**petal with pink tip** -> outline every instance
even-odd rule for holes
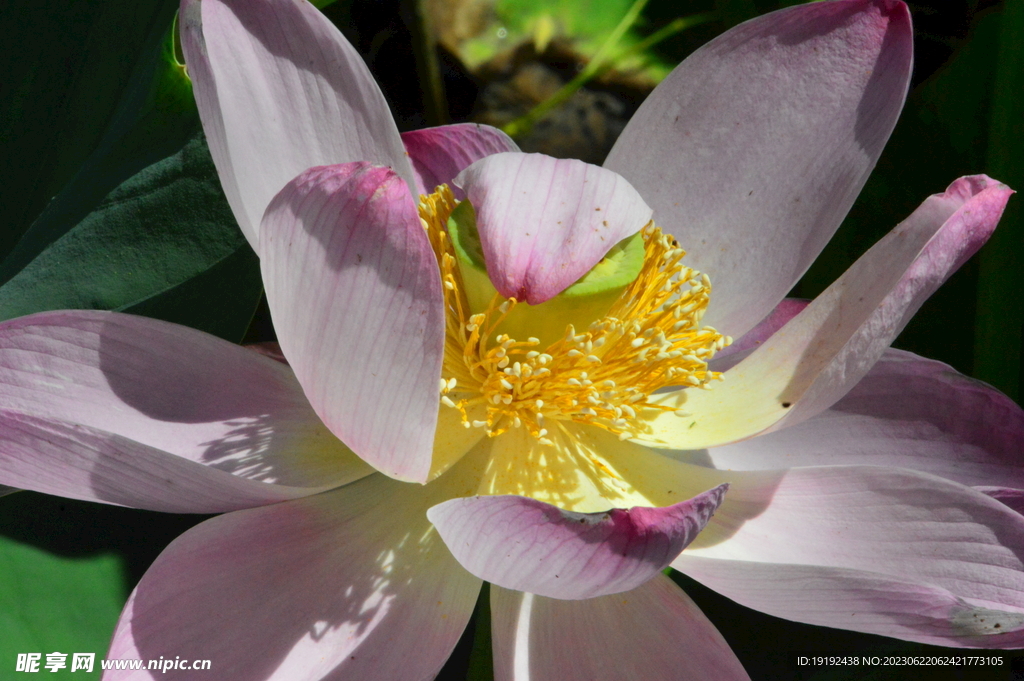
[[[742,665],[714,626],[686,594],[667,577],[659,574],[639,587],[624,593],[583,600],[567,601],[491,587],[492,634],[494,651],[495,681],[647,681],[651,679],[716,679],[722,681],[749,679]]]
[[[884,465],[923,471],[971,486],[1024,487],[1024,469],[1021,465],[1021,454],[1024,450],[1024,411],[1009,398],[988,385],[958,373],[948,365],[890,348],[858,384],[832,407],[806,421],[756,438],[713,448],[707,452],[715,468],[741,470],[824,465]]]
[[[376,474],[344,488],[300,500],[222,515],[200,524],[171,543],[144,575],[122,613],[107,658],[168,659],[207,659],[220,678],[284,681],[314,681],[322,679],[431,679],[441,669],[471,616],[482,583],[459,566],[425,518],[424,510],[438,499],[429,487],[400,483]],[[159,672],[109,671],[103,678],[135,681],[166,678]]]
[[[665,567],[699,534],[721,502],[729,485],[721,485],[687,501],[663,508],[613,509],[603,513],[574,513],[530,498],[515,496],[489,496],[452,499],[428,510],[428,516],[455,557],[469,572],[502,587],[560,599],[583,599],[626,591],[641,585]]]
[[[405,132],[401,136],[417,179],[416,189],[421,194],[431,194],[438,185],[445,184],[451,185],[454,178],[463,170],[476,161],[493,154],[505,152],[518,152],[519,148],[511,138],[499,129],[486,125],[474,123],[463,123]],[[453,191],[457,199],[465,198],[464,192],[453,186]]]
[[[863,378],[923,302],[990,237],[1012,191],[1002,184],[982,175],[958,179],[945,193],[931,196],[908,218],[874,246],[818,298],[707,390],[681,390],[666,395],[658,401],[693,415],[682,419],[667,411],[654,417],[644,443],[678,449],[696,449],[735,442],[770,429],[778,430],[814,416],[838,401]]]
[[[943,588],[921,583],[913,578],[892,578],[871,571],[771,562],[703,558],[684,554],[675,563],[676,568],[744,606],[790,620],[886,636],[934,645],[976,648],[1019,648],[1024,646],[1024,611],[975,606]]]
[[[709,275],[715,290],[704,322],[737,338],[755,325],[785,295],[822,250],[846,214],[874,166],[902,108],[911,73],[912,42],[910,18],[905,4],[891,0],[851,0],[807,4],[775,12],[737,26],[692,54],[645,101],[617,141],[604,165],[629,180],[653,208],[656,222],[688,249],[687,264]]]
[[[625,472],[623,483],[646,491],[656,501],[728,482],[731,488],[709,524],[671,565],[703,580],[686,567],[689,556],[774,565],[795,565],[870,573],[871,579],[916,585],[923,595],[945,593],[934,605],[936,610],[952,598],[964,602],[968,614],[984,610],[1024,614],[1024,517],[978,491],[925,473],[872,466],[836,466],[767,471],[730,471],[689,464],[668,456],[644,456],[640,445],[606,435],[609,469]],[[725,595],[740,600],[739,591],[744,586],[704,580]],[[789,611],[748,603],[771,614],[789,617]],[[883,613],[898,612],[904,605],[897,600],[886,604]],[[930,607],[918,599],[906,608]],[[963,608],[949,613],[962,622]],[[843,607],[844,599],[836,595],[835,608]],[[836,615],[831,626],[845,626]],[[820,609],[831,608],[826,598]],[[844,612],[852,618],[857,609]]]
[[[386,474],[401,479],[422,482],[427,480],[438,410],[438,393],[444,337],[444,315],[438,266],[405,183],[392,170],[361,163],[312,168],[289,183],[271,202],[262,225],[262,274],[279,341],[311,404],[327,426],[361,457]]]
[[[290,0],[182,0],[180,16],[181,40],[199,111],[221,182],[239,225],[259,254],[258,230],[265,208],[286,183],[308,167],[358,161],[390,166],[412,186],[415,178],[387,104],[361,58],[332,23],[309,3]]]
[[[455,179],[473,205],[487,271],[494,286],[502,295],[535,305],[552,298],[590,271],[615,244],[643,228],[651,218],[652,211],[633,187],[617,173],[573,159],[556,159],[539,154],[510,153],[490,155],[465,169]]]
[[[808,305],[809,301],[793,298],[788,298],[782,300],[770,314],[749,331],[730,345],[716,353],[710,365],[711,369],[717,371],[725,371],[739,363],[784,326]]]
[[[277,502],[329,489],[363,477],[372,470],[335,439],[314,414],[289,367],[202,332],[152,319],[99,311],[44,312],[0,324],[0,481],[6,484],[69,497],[171,512],[218,512]]]
[[[708,469],[694,473],[704,484],[716,480],[729,480],[730,493],[710,523],[673,566],[701,579],[686,568],[688,556],[735,561],[853,570],[872,574],[877,578],[920,585],[935,593],[943,590],[973,608],[1017,613],[1024,625],[1024,517],[976,490],[922,472],[871,466],[827,466],[790,469],[786,471],[720,471]],[[732,598],[730,582],[723,577],[712,586]],[[935,608],[944,607],[948,599],[935,600]]]

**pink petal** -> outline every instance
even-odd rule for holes
[[[273,314],[279,342],[314,409],[328,427],[361,457],[391,477],[424,482],[428,476],[439,400],[438,386],[443,352],[444,322],[439,269],[406,185],[392,170],[358,163],[310,169],[289,183],[269,206],[262,227],[262,270],[268,301]]]
[[[410,159],[417,182],[416,188],[419,194],[430,194],[441,184],[452,184],[454,178],[464,169],[476,161],[490,155],[505,152],[518,152],[519,148],[510,137],[500,130],[487,125],[472,123],[463,123],[402,133],[401,137]],[[458,187],[451,187],[459,200],[466,197]]]
[[[317,419],[288,367],[201,332],[157,320],[99,311],[46,312],[0,324],[0,481],[10,485],[63,496],[171,512],[219,512],[291,499],[338,486],[366,475],[371,470],[335,439]]]
[[[990,497],[997,500],[1012,509],[1018,513],[1024,514],[1024,490],[1020,489],[997,486],[975,486],[974,489],[985,494]]]
[[[361,161],[390,166],[412,186],[415,178],[387,104],[363,62],[334,25],[309,3],[290,0],[181,0],[181,38],[203,125],[224,189],[240,227],[258,253],[258,230],[265,208],[286,183],[302,171],[313,166]]]
[[[641,586],[624,593],[583,600],[567,601],[491,587],[492,631],[496,681],[642,681],[668,679],[713,679],[721,681],[749,678],[740,663],[718,631],[686,594],[664,575],[657,575]]]
[[[260,342],[248,344],[244,346],[247,349],[274,360],[287,365],[289,363],[281,350],[279,343],[275,341],[269,341],[267,342]]]
[[[604,513],[574,513],[530,498],[515,496],[490,496],[453,499],[429,509],[428,515],[452,553],[467,570],[483,579],[506,588],[562,599],[590,598],[630,590],[642,584],[668,565],[699,533],[722,501],[728,486],[721,485],[692,499],[664,508],[613,509]]]
[[[786,298],[781,301],[772,312],[753,328],[731,344],[715,354],[711,368],[716,371],[725,371],[739,363],[779,330],[808,305],[809,301],[793,298]]]
[[[802,423],[756,438],[711,449],[709,453],[714,468],[744,470],[803,466],[857,464],[894,466],[927,472],[967,485],[1024,487],[1024,466],[1020,465],[1024,446],[1024,410],[996,389],[958,373],[946,364],[889,348],[880,360],[850,392],[829,409]]]
[[[457,176],[454,182],[463,189],[475,208],[477,225],[489,276],[495,287],[502,295],[535,305],[554,297],[593,268],[613,245],[642,229],[651,217],[651,210],[632,186],[615,173],[577,160],[553,158],[538,154],[503,153],[489,156],[473,164]]]
[[[913,578],[892,578],[869,571],[782,563],[690,557],[684,554],[676,563],[678,569],[744,606],[790,620],[887,636],[934,645],[1002,649],[1024,647],[1024,612],[994,609],[972,605],[945,589],[921,583]]]
[[[146,659],[210,659],[212,674],[219,678],[300,681],[327,679],[429,679],[436,675],[454,647],[472,613],[481,582],[461,569],[428,524],[423,511],[434,501],[425,488],[373,476],[345,488],[291,502],[227,514],[202,523],[175,540],[148,569],[123,612],[107,657]],[[163,679],[159,672],[108,672],[104,679]]]
[[[792,566],[793,574],[780,567],[779,582],[791,574],[807,582],[834,574],[825,568],[859,572],[868,582],[880,580],[882,593],[892,593],[894,583],[908,583],[919,587],[906,606],[878,595],[852,596],[840,583],[832,601],[826,588],[818,586],[819,609],[829,621],[798,617],[802,620],[894,636],[893,631],[877,625],[887,613],[903,611],[915,617],[928,608],[956,631],[965,612],[1002,611],[1019,622],[1014,628],[1024,628],[1024,518],[998,502],[970,488],[925,473],[873,466],[831,466],[760,472],[716,471],[712,477],[731,481],[730,494],[706,529],[672,565],[739,602],[750,588],[749,574],[761,574],[759,568],[737,568],[735,573],[695,568],[689,557]],[[794,611],[776,608],[774,600],[767,599],[751,606],[784,617],[795,617]],[[960,637],[982,633],[961,626]],[[919,641],[926,639],[905,631],[897,635]],[[962,638],[957,645],[978,645]]]
[[[1012,190],[982,175],[956,180],[945,193],[928,198],[919,209],[870,250],[790,324],[761,347],[766,358],[769,345],[775,353],[805,352],[802,368],[791,383],[790,390],[803,392],[804,399],[794,404],[786,419],[790,424],[824,410],[848,392],[866,374],[921,305],[958,268],[984,244],[994,230]]]
[[[814,416],[838,401],[862,379],[928,296],[990,237],[1012,190],[982,175],[958,179],[945,193],[930,197],[907,219],[881,240],[803,311],[726,374],[723,381],[704,391],[677,391],[662,400],[696,415],[697,419],[681,419],[669,413],[655,419],[649,441],[654,446],[693,449],[735,442],[767,430],[778,430]]]
[[[737,338],[755,325],[788,292],[826,244],[846,214],[874,166],[902,108],[911,72],[912,48],[910,17],[904,4],[890,0],[853,0],[807,4],[774,12],[734,28],[692,54],[647,99],[622,133],[604,165],[629,180],[654,209],[656,222],[668,233],[674,234],[688,252],[688,265],[708,274],[715,289],[704,322]]]

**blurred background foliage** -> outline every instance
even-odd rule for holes
[[[235,342],[272,339],[273,329],[262,296],[257,260],[238,230],[220,190],[184,72],[175,57],[174,0],[78,0],[42,5],[31,0],[10,0],[0,10],[5,42],[0,54],[0,140],[5,162],[0,165],[0,320],[60,307],[110,309],[157,317],[199,328]],[[473,119],[510,130],[524,149],[600,163],[637,106],[670,68],[724,29],[795,1],[745,0],[318,0],[317,4],[359,50],[381,85],[401,130]],[[929,194],[941,191],[957,176],[985,172],[1018,188],[1024,187],[1024,3],[1017,0],[923,0],[910,2],[915,22],[916,66],[907,107],[873,175],[835,238],[793,292],[796,297],[814,297]],[[127,594],[163,546],[203,518],[141,512],[21,492],[0,497],[0,677],[12,673],[17,652],[94,652],[101,658]],[[1019,197],[1012,201],[994,239],[927,303],[894,345],[944,361],[1020,399],[1024,287],[1021,257],[1024,217]],[[794,666],[797,653],[876,654],[938,650],[878,637],[790,623],[747,610],[676,574],[678,580],[722,631],[754,678],[835,679],[906,678],[899,669],[818,671]],[[471,624],[441,679],[490,678],[486,616]],[[942,669],[930,678],[992,678],[990,670]]]

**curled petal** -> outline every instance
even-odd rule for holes
[[[890,348],[873,368],[845,397],[823,412],[801,423],[751,439],[711,449],[708,453],[715,468],[741,470],[804,466],[867,464],[911,469],[931,473],[966,485],[1024,488],[1024,469],[1021,465],[1021,454],[1024,450],[1024,411],[1016,403],[992,387],[955,371],[949,365]]]
[[[977,637],[1024,629],[1024,517],[975,490],[925,473],[875,466],[827,466],[774,471],[694,471],[697,478],[731,481],[730,494],[704,531],[672,565],[730,598],[775,615],[921,641],[973,646],[999,646],[999,638],[984,641]],[[783,601],[802,584],[820,600],[814,607],[808,597],[797,598],[790,608]],[[986,613],[1001,617],[1002,625],[986,632],[973,617],[986,618]],[[752,584],[775,570],[764,588]],[[786,589],[776,597],[767,595],[775,586]],[[903,598],[885,598],[907,587]],[[711,559],[704,567],[694,558]]]
[[[650,679],[717,679],[721,681],[742,680],[749,678],[733,652],[714,626],[686,594],[664,575],[657,575],[644,584],[625,593],[582,600],[567,601],[491,587],[492,632],[496,681],[644,681]],[[640,643],[630,632],[642,632]]]
[[[592,269],[615,244],[643,228],[651,218],[652,211],[629,183],[611,171],[576,160],[553,158],[538,154],[502,153],[486,157],[467,168],[455,180],[473,204],[487,271],[494,286],[502,295],[535,305],[554,297]]]
[[[460,564],[477,576],[502,587],[560,599],[581,599],[627,591],[641,585],[666,566],[699,534],[723,499],[729,485],[721,485],[689,500],[664,508],[613,509],[603,513],[574,513],[533,499],[515,496],[489,496],[452,499],[430,509],[427,514]]]
[[[422,482],[428,478],[438,407],[438,389],[443,351],[444,317],[439,269],[406,185],[392,170],[360,163],[310,169],[293,180],[271,202],[263,222],[263,279],[281,346],[314,409],[328,427],[361,457],[391,477]]]
[[[417,179],[417,191],[421,194],[431,194],[438,185],[451,183],[460,172],[476,161],[493,154],[505,152],[518,152],[519,148],[511,138],[499,129],[486,125],[471,122],[405,132],[401,136]],[[457,187],[451,187],[457,199],[462,200],[466,195]]]
[[[652,432],[644,439],[649,445],[683,449],[695,449],[735,442],[770,429],[777,430],[814,416],[835,403],[862,379],[928,296],[990,237],[1012,191],[1002,184],[982,175],[958,179],[945,193],[931,196],[909,217],[873,247],[819,297],[708,390],[680,390],[660,398],[662,403],[692,414],[693,418],[680,418],[667,411],[652,419]]]
[[[842,221],[875,164],[902,108],[911,74],[912,42],[910,18],[905,4],[888,0],[850,0],[799,5],[754,19],[723,34],[691,55],[653,92],[630,121],[604,164],[630,181],[653,208],[656,222],[689,250],[689,265],[709,275],[715,290],[704,322],[738,338],[767,314],[805,272]]]
[[[156,320],[102,311],[45,312],[0,324],[0,481],[6,484],[69,497],[163,511],[212,513],[271,503],[322,491],[365,476],[372,470],[332,436],[313,413],[289,367],[202,332]]]
[[[290,0],[182,0],[180,18],[182,45],[206,136],[226,195],[241,229],[259,253],[258,229],[266,206],[287,182],[308,167],[358,161],[390,166],[412,186],[415,178],[384,97],[360,57],[333,24],[309,3]]]
[[[431,500],[429,489],[373,475],[345,488],[295,501],[222,515],[202,523],[172,542],[143,576],[122,613],[107,658],[208,659],[218,678],[276,681],[317,681],[321,679],[431,679],[437,674],[454,647],[472,613],[481,582],[460,568],[423,514]],[[140,681],[173,678],[160,671],[109,671],[103,679]]]
[[[744,335],[722,350],[716,352],[710,366],[714,371],[725,371],[739,363],[784,326],[807,306],[809,301],[792,298],[782,300],[771,313]]]
[[[1024,514],[1024,490],[1015,488],[1011,488],[996,486],[975,486],[974,489],[983,493],[990,497],[999,501],[1019,513]]]

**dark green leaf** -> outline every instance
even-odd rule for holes
[[[978,304],[975,335],[975,376],[996,386],[1015,399],[1020,398],[1021,347],[1024,336],[1024,303],[1020,294],[1024,286],[1024,270],[1020,264],[1024,255],[1024,213],[1019,196],[1011,199],[998,230],[981,253],[978,287]],[[986,172],[1019,191],[1024,188],[1024,100],[1021,95],[1024,90],[1024,2],[1007,2],[1003,5],[998,43],[998,55],[989,130]]]
[[[0,255],[6,254],[42,209],[82,168],[83,162],[115,147],[122,136],[135,125],[145,108],[153,105],[154,76],[164,48],[161,37],[166,36],[178,2],[174,0],[79,0],[42,6],[33,0],[16,0],[4,4],[0,13],[6,30],[0,65],[4,75],[0,98],[0,134],[6,159],[0,166],[0,216],[5,227],[0,237]],[[180,147],[183,138],[153,157],[142,159],[137,142],[122,147],[122,162],[135,160],[120,177],[108,178],[110,168],[87,168],[90,181],[101,186],[93,203],[131,174]],[[151,133],[168,140],[174,135],[151,125]]]
[[[0,282],[4,282],[21,269],[44,249],[92,211],[102,198],[135,173],[177,151],[200,127],[190,85],[173,55],[172,29],[170,24],[161,32],[153,32],[150,43],[142,52],[131,78],[122,93],[121,100],[98,146],[68,182],[39,215],[0,266]]]
[[[111,192],[90,214],[47,247],[0,287],[0,320],[53,309],[104,309],[134,312],[188,324],[237,342],[242,337],[260,294],[258,263],[241,233],[224,198],[204,137],[196,136],[177,153],[142,170]]]
[[[491,585],[484,582],[474,613],[474,622],[475,626],[467,673],[466,677],[467,681],[493,681],[494,677],[493,664],[490,599]]]

